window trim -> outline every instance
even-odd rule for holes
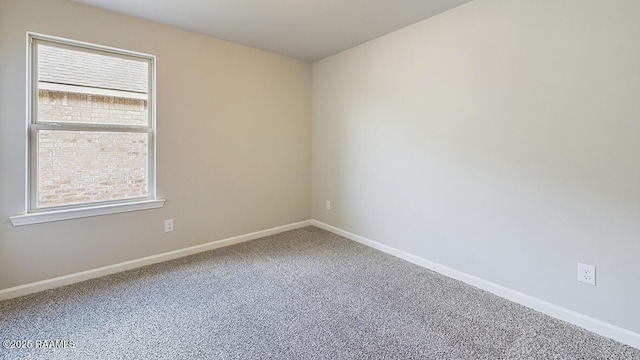
[[[154,55],[120,49],[31,32],[27,32],[26,124],[26,134],[25,209],[24,214],[10,217],[11,222],[15,226],[125,212],[163,207],[165,200],[156,198],[156,88],[155,84],[156,74],[156,59]],[[143,59],[149,62],[148,82],[147,99],[148,123],[144,126],[130,126],[97,124],[58,124],[51,122],[37,123],[37,87],[37,63],[33,57],[37,55],[34,49],[38,42],[61,47],[90,52],[108,53],[130,59],[135,58]],[[111,131],[144,132],[149,133],[148,156],[147,190],[148,196],[113,200],[37,208],[37,156],[38,152],[36,137],[38,130],[47,129],[60,129],[63,125],[65,130],[83,129]]]
[[[18,226],[42,223],[65,220],[89,217],[126,212],[159,208],[164,207],[165,199],[155,199],[157,200],[134,201],[118,204],[107,204],[103,205],[87,206],[76,208],[71,208],[52,211],[44,211],[24,214],[10,217],[13,226]]]

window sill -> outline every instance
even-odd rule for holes
[[[111,214],[149,209],[160,208],[164,206],[165,199],[158,200],[149,200],[117,204],[104,205],[53,211],[46,212],[30,213],[23,215],[19,215],[10,217],[13,226],[18,226],[58,221],[80,218]]]

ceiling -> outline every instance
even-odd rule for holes
[[[472,0],[134,0],[74,0],[79,2],[121,13],[158,22],[240,44],[312,62],[329,56],[466,3]]]

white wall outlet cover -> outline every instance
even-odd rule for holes
[[[331,210],[331,201],[327,200],[326,203],[326,210]]]
[[[577,280],[584,283],[595,286],[596,270],[594,266],[588,264],[578,263],[578,271]]]
[[[170,232],[174,231],[174,224],[173,219],[167,219],[169,220],[165,220],[165,232]]]

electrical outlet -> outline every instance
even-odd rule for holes
[[[326,210],[330,211],[331,209],[331,202],[328,200],[327,199],[325,206]]]
[[[174,230],[174,221],[173,219],[172,219],[165,220],[165,224],[164,222],[165,228],[165,232],[173,232]]]
[[[595,266],[590,265],[581,263],[578,263],[578,271],[577,280],[584,283],[595,286],[596,271]]]

